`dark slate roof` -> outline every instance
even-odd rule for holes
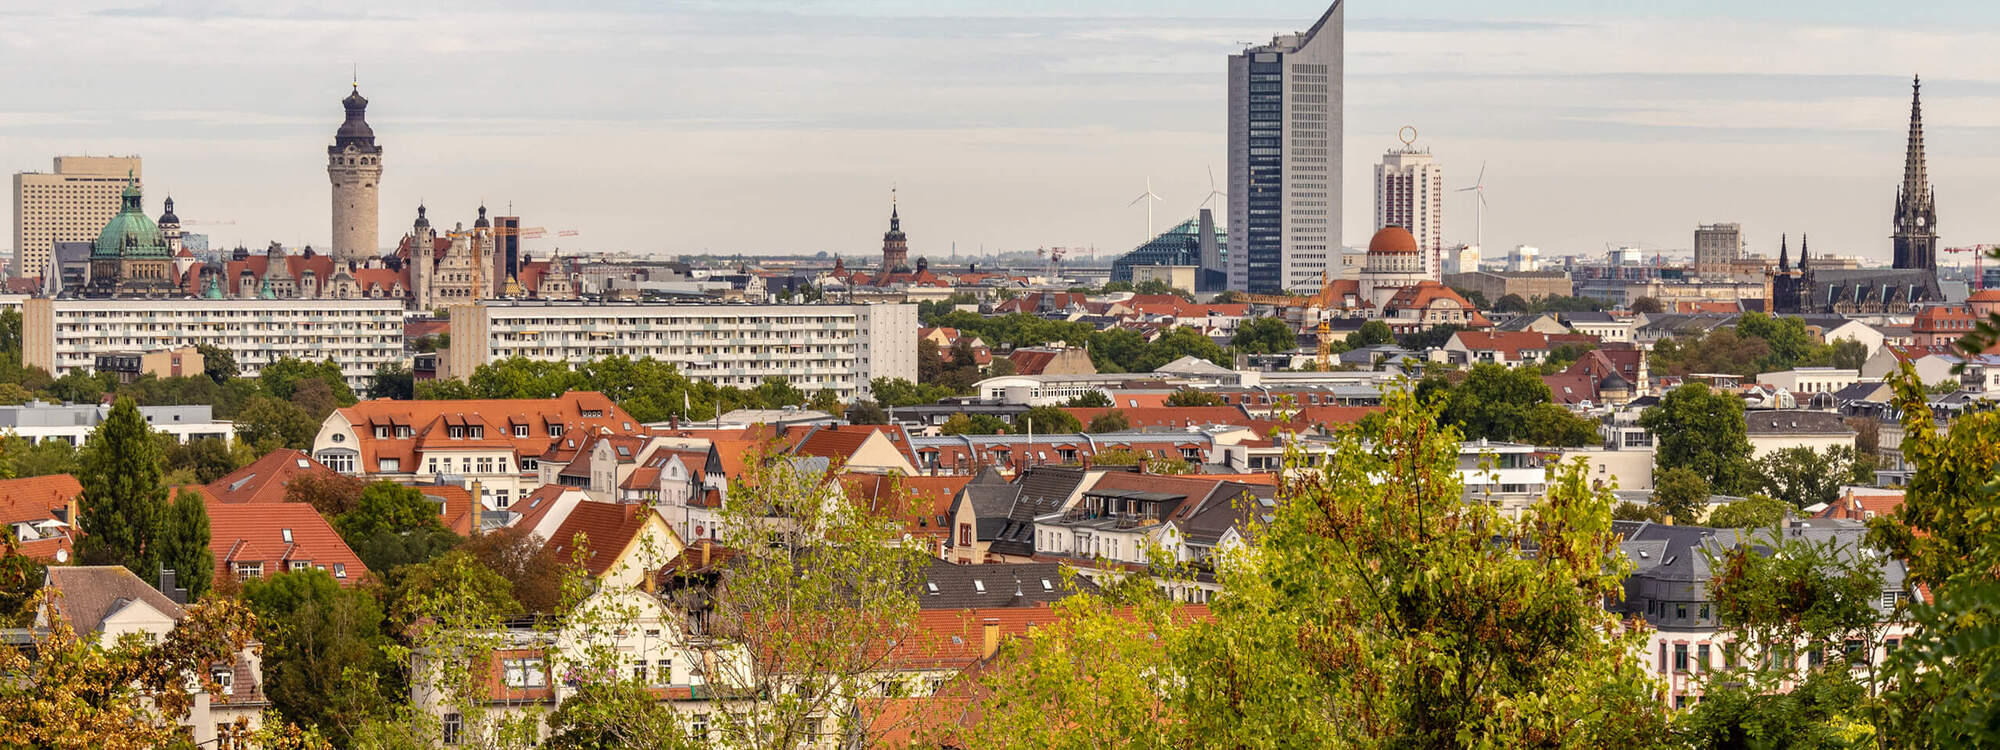
[[[1044,606],[1076,593],[1097,593],[1098,586],[1081,576],[1074,576],[1070,585],[1065,586],[1058,563],[990,563],[975,565],[959,565],[935,559],[921,571],[916,593],[920,608],[926,610],[973,609]]]
[[[1745,412],[1747,431],[1749,435],[1793,435],[1798,434],[1851,435],[1857,432],[1845,423],[1843,416],[1837,413],[1790,409],[1786,410],[1749,410]]]
[[[1887,399],[1877,397],[1886,393],[1887,385],[1877,382],[1858,382],[1846,386],[1833,392],[1832,395],[1841,402],[1885,400]]]
[[[1276,511],[1275,487],[1237,482],[1223,482],[1197,506],[1184,510],[1182,529],[1184,536],[1191,542],[1213,545],[1219,541],[1230,527],[1252,524],[1260,526],[1272,520]]]
[[[1005,521],[998,525],[990,539],[989,550],[998,554],[1029,556],[1034,555],[1034,517],[1060,511],[1063,504],[1088,474],[1084,468],[1039,466],[1023,473],[1011,488],[1017,491],[1010,506],[1002,517]],[[978,532],[982,539],[988,539],[985,514],[981,514]]]

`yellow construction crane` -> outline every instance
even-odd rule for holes
[[[1326,372],[1330,370],[1330,352],[1333,339],[1333,332],[1329,321],[1322,319],[1317,327],[1318,344],[1316,370],[1320,372]]]

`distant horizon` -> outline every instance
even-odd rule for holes
[[[327,246],[329,202],[324,156],[355,70],[384,156],[380,247],[392,248],[424,200],[439,227],[470,222],[480,202],[550,232],[524,249],[683,255],[871,254],[878,249],[895,185],[913,256],[1014,252],[1092,246],[1107,259],[1145,240],[1143,210],[1126,206],[1150,178],[1159,196],[1154,233],[1191,214],[1224,168],[1225,63],[1232,50],[1310,25],[1327,3],[1286,0],[1259,5],[1255,17],[1201,17],[1213,9],[1188,2],[996,3],[843,0],[655,7],[627,0],[562,5],[533,0],[416,10],[370,1],[327,12],[305,3],[197,2],[150,6],[96,0],[1,13],[0,61],[21,85],[0,111],[0,167],[47,172],[55,155],[135,153],[144,159],[148,215],[171,193],[181,217],[218,247]],[[1900,176],[1911,72],[1923,72],[1927,155],[1945,247],[2000,241],[2000,145],[1992,115],[2000,112],[2000,10],[1963,2],[1893,12],[1878,6],[1780,1],[1748,8],[1706,0],[1681,8],[1634,11],[1574,0],[1495,7],[1461,0],[1431,0],[1393,7],[1349,6],[1344,245],[1365,245],[1372,211],[1370,172],[1403,124],[1416,127],[1456,192],[1486,165],[1488,256],[1525,243],[1549,256],[1601,254],[1613,245],[1685,254],[1697,223],[1742,222],[1749,253],[1774,256],[1780,235],[1810,234],[1815,252],[1886,264],[1891,203]],[[1473,241],[1470,199],[1446,196],[1446,243]],[[101,41],[88,49],[46,41],[84,36]]]

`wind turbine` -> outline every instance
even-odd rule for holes
[[[1150,178],[1146,178],[1146,191],[1131,202],[1128,207],[1145,203],[1147,210],[1146,231],[1142,243],[1151,241],[1153,235],[1153,202],[1163,202],[1164,199],[1154,193],[1150,186]]]
[[[1476,197],[1475,212],[1475,244],[1483,248],[1483,211],[1487,204],[1484,194],[1484,187],[1483,178],[1486,165],[1484,161],[1475,184],[1469,187],[1461,188],[1456,192],[1474,192]]]
[[[1218,197],[1222,197],[1226,199],[1227,194],[1217,188],[1213,176],[1212,165],[1208,169],[1208,175],[1211,191],[1198,208],[1206,208]]]

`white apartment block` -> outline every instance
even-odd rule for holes
[[[94,241],[110,218],[121,209],[121,194],[129,179],[140,179],[141,160],[138,156],[116,157],[56,156],[51,173],[23,172],[14,174],[14,277],[43,277],[48,274],[55,242]]]
[[[99,404],[57,404],[32,401],[27,404],[0,406],[0,434],[18,436],[36,445],[51,439],[81,447],[109,414],[111,406]],[[210,405],[138,406],[142,416],[154,430],[171,436],[181,444],[196,439],[218,438],[226,443],[233,441],[234,431],[232,422],[214,420]]]
[[[403,361],[403,302],[399,299],[324,300],[202,299],[60,299],[32,298],[23,302],[23,363],[45,369],[57,378],[74,371],[90,372],[99,354],[154,351],[206,344],[232,352],[242,377],[257,377],[263,367],[286,357],[317,362],[331,359],[339,365],[351,388],[361,388],[380,365]]]
[[[1442,223],[1444,188],[1442,170],[1427,149],[1420,150],[1408,146],[1388,151],[1374,170],[1375,215],[1373,228],[1378,231],[1387,226],[1402,226],[1414,236],[1422,253],[1423,272],[1432,280],[1440,280],[1446,265],[1461,266],[1462,261],[1447,264],[1443,256]]]
[[[1798,367],[1788,371],[1765,373],[1756,375],[1756,382],[1775,386],[1799,395],[1801,403],[1812,393],[1833,393],[1862,380],[1859,370],[1828,367]]]
[[[844,400],[864,395],[869,381],[880,376],[916,381],[918,320],[914,304],[790,305],[488,301],[451,308],[450,353],[440,359],[440,377],[465,377],[482,364],[515,357],[577,364],[608,356],[649,357],[674,364],[685,376],[721,386],[754,387],[770,376],[783,378],[807,393],[831,388]]]

